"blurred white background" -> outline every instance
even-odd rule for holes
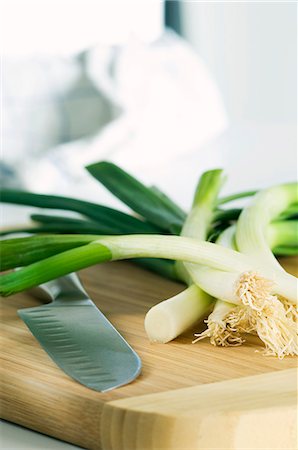
[[[221,93],[228,116],[230,125],[225,134],[214,144],[221,155],[224,166],[229,174],[228,190],[253,186],[262,186],[297,178],[297,2],[273,2],[267,1],[223,2],[181,2],[181,25],[182,33],[206,63],[214,77]]]
[[[164,2],[157,0],[33,0],[2,0],[3,84],[3,161],[16,172],[16,178],[6,177],[31,190],[71,194],[75,183],[77,196],[106,200],[106,193],[87,177],[83,169],[84,165],[102,159],[113,160],[148,182],[158,184],[186,207],[191,200],[191,194],[199,174],[208,167],[223,166],[229,174],[228,190],[261,187],[279,180],[284,181],[296,177],[297,31],[297,2],[167,2],[167,23],[177,29],[178,35],[165,28]]]
[[[1,0],[0,27],[3,59],[2,144],[2,184],[22,186],[35,191],[72,195],[121,206],[83,171],[84,164],[105,158],[117,162],[147,183],[158,185],[182,205],[188,207],[198,175],[206,168],[224,166],[229,176],[225,191],[257,188],[297,178],[297,2],[203,2],[197,1],[167,2],[168,24],[175,28],[176,33],[165,28],[164,1],[153,0]],[[25,433],[21,428],[17,436],[7,427],[3,434],[2,449],[24,449]],[[28,210],[8,209],[7,222],[24,222]],[[40,449],[42,445],[39,436],[29,432],[25,435],[31,449]],[[45,439],[43,448],[72,448]]]
[[[16,55],[28,57],[39,54],[59,56],[67,56],[72,55],[98,44],[105,45],[123,45],[133,36],[137,39],[148,43],[158,39],[164,28],[164,1],[154,0],[51,0],[1,0],[0,4],[2,12],[1,31],[3,41],[3,52],[7,55]]]
[[[283,123],[296,121],[297,50],[297,3],[284,1],[276,2],[183,2],[181,9],[182,33],[192,44],[214,74],[230,117],[235,120],[243,119],[258,122],[276,122]]]

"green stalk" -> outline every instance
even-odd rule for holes
[[[297,203],[293,203],[295,204],[290,205],[287,209],[278,216],[278,219],[279,221],[284,220],[297,220],[298,218],[298,205]]]
[[[292,356],[297,355],[298,350],[297,345],[296,326],[292,316],[292,311],[295,311],[295,307],[283,302],[285,297],[281,300],[269,294],[268,290],[269,284],[263,293],[263,298],[260,303],[258,299],[256,304],[244,303],[238,306],[230,302],[231,298],[229,294],[224,302],[224,291],[227,285],[227,279],[226,276],[221,284],[221,293],[222,297],[216,301],[213,312],[209,316],[207,321],[207,329],[202,333],[194,335],[198,338],[194,342],[209,337],[212,345],[227,346],[235,346],[240,345],[245,342],[243,335],[256,332],[265,345],[265,354],[277,356],[281,359],[288,355]],[[236,225],[233,225],[225,230],[218,239],[216,243],[230,249],[236,249],[235,239]],[[272,231],[266,234],[276,237],[279,235],[280,242],[288,240],[289,236],[287,235],[285,240],[285,227],[288,231],[288,225],[284,226],[280,223],[272,223],[269,227]],[[214,280],[214,284],[219,283],[222,272],[212,269],[206,267],[204,276],[210,277]],[[259,277],[255,278],[253,274],[248,273],[246,277],[243,294],[249,287],[253,293],[254,284],[249,286],[249,279],[254,278],[254,282],[258,282]],[[293,303],[297,302],[293,289]],[[232,278],[230,282],[236,286],[235,282]],[[291,231],[293,231],[293,225],[291,225]],[[260,290],[256,298],[259,298]],[[265,280],[261,280],[262,285]]]
[[[183,226],[181,235],[198,239],[205,239],[208,229],[213,218],[213,211],[215,207],[218,193],[224,181],[223,172],[221,169],[216,169],[204,173],[201,177],[196,190],[191,210],[186,219]]]
[[[103,161],[98,163],[90,165],[86,168],[88,172],[104,185],[107,189],[134,211],[146,219],[151,223],[165,230],[173,229],[173,227],[181,227],[185,217],[185,213],[164,195],[159,191],[154,188],[148,188],[132,176],[112,163]]]
[[[297,256],[298,254],[298,247],[284,246],[273,247],[273,253],[277,256],[285,256],[283,257],[290,256]]]
[[[99,222],[89,220],[85,219],[69,217],[56,215],[44,214],[31,214],[30,217],[34,222],[37,222],[43,224],[55,223],[68,225],[69,224],[74,224],[78,225],[87,224],[91,226],[95,226],[98,227],[100,226]]]
[[[89,244],[66,251],[47,258],[41,261],[29,265],[15,272],[9,273],[0,277],[0,294],[3,296],[8,296],[15,293],[20,292],[54,279],[98,263],[112,260],[112,254],[110,250],[99,242],[93,245]]]
[[[213,218],[219,191],[224,181],[223,171],[220,169],[215,169],[204,173],[201,177],[197,186],[194,197],[191,209],[186,219],[182,229],[181,236],[192,237],[201,240],[206,240],[209,228]],[[190,283],[192,279],[191,272],[193,268],[189,265],[177,263],[177,267],[178,273]]]
[[[235,251],[221,247],[213,243],[201,241],[191,238],[177,236],[155,235],[127,235],[125,236],[100,236],[98,241],[93,241],[100,243],[109,247],[113,255],[113,260],[144,257],[163,258],[189,262],[199,264],[203,264],[220,270],[231,271],[240,270],[245,271],[251,267],[251,259],[245,255]]]
[[[266,238],[269,245],[271,249],[281,246],[290,247],[288,246],[294,247],[298,247],[298,220],[290,220],[288,221],[280,221],[271,223],[268,227],[266,231]]]
[[[236,229],[236,225],[231,225],[231,226],[225,229],[218,237],[216,241],[217,244],[222,246],[226,248],[234,249],[236,250],[237,249],[235,237]]]
[[[194,199],[192,208],[183,227],[182,235],[196,237],[199,239],[206,239],[209,226],[213,218],[215,217],[214,212],[218,199],[219,192],[224,182],[224,178],[222,170],[217,170],[208,172],[201,177]],[[238,276],[233,273],[228,275],[225,271],[221,272],[213,270],[216,275],[211,286],[210,279],[212,278],[208,275],[213,271],[208,267],[201,265],[188,264],[184,263],[184,266],[192,281],[204,291],[208,292],[213,297],[217,297],[220,285],[222,300],[230,299],[237,302],[236,297],[232,291],[231,288]]]
[[[233,221],[237,220],[241,213],[242,209],[238,208],[231,208],[233,209],[223,210],[223,209],[215,211],[213,215],[213,222],[226,222]]]
[[[186,217],[186,213],[168,196],[156,186],[151,186],[150,189],[155,193],[153,194],[157,195],[167,208],[170,208],[172,212],[176,213],[179,218],[180,216],[181,220]]]
[[[35,263],[12,273],[0,277],[1,283],[0,293],[5,296],[34,286],[93,264],[107,260],[116,260],[148,257],[172,259],[191,263],[205,265],[223,272],[227,272],[228,280],[232,275],[238,276],[243,272],[250,272],[256,268],[249,257],[240,253],[209,242],[198,241],[192,238],[158,235],[127,235],[125,236],[101,236],[90,244],[67,251]],[[296,302],[296,278],[290,275],[258,266],[256,270],[264,277],[273,279],[275,292],[291,301]],[[205,291],[212,295],[215,280],[211,279],[205,281]],[[234,296],[234,284],[229,287]],[[222,297],[219,291],[218,298]]]
[[[148,337],[151,342],[156,342],[165,343],[174,339],[193,325],[206,315],[212,304],[212,298],[192,282],[187,270],[188,264],[176,263],[177,270],[179,274],[189,286],[189,287],[175,296],[161,302],[154,306],[147,312],[144,323],[146,332]],[[206,172],[201,176],[196,191],[191,211],[187,217],[182,230],[182,234],[191,237],[197,237],[200,239],[206,239],[207,231],[212,219],[213,211],[216,201],[218,192],[223,180],[222,174],[222,170],[214,170]]]
[[[272,250],[274,254],[293,255],[297,254],[298,248],[298,220],[292,220],[290,221],[283,221],[273,222],[267,227],[266,234],[266,239],[268,244]],[[236,225],[232,225],[223,231],[218,238],[216,242],[218,244],[228,248],[237,249],[235,236],[236,232]]]
[[[137,218],[109,207],[71,198],[49,195],[38,194],[16,190],[9,190],[3,189],[1,192],[1,202],[44,208],[66,210],[77,212],[99,223],[103,226],[106,226],[116,234],[129,233],[156,233],[161,231],[161,228],[148,223]]]
[[[243,198],[254,196],[258,191],[254,190],[250,191],[246,191],[238,193],[233,194],[228,196],[223,197],[218,200],[218,205],[226,204],[227,203]]]
[[[273,254],[266,238],[266,231],[270,223],[293,204],[297,203],[298,197],[297,183],[289,183],[264,190],[255,195],[250,205],[243,210],[237,222],[236,235],[236,243],[239,251],[254,258],[263,265],[267,265],[278,269],[283,270]]]
[[[85,245],[99,238],[99,235],[40,235],[38,236],[14,239],[9,239],[1,241],[0,271],[4,271],[29,265],[62,252]],[[170,260],[155,258],[138,258],[131,261],[162,276],[172,280],[179,281],[174,262]]]
[[[9,270],[15,268],[29,265],[38,261],[74,248],[83,246],[93,241],[98,239],[98,235],[93,236],[89,235],[41,235],[39,236],[2,240],[0,244],[1,249],[0,268],[1,271]]]
[[[163,258],[205,264],[211,264],[211,266],[219,269],[232,270],[238,267],[244,271],[250,267],[250,262],[248,258],[234,251],[220,247],[213,243],[195,241],[194,239],[173,236],[151,235],[128,235],[124,236],[98,236],[95,241],[92,235],[92,242],[60,253],[29,265],[15,272],[0,276],[1,287],[0,292],[4,296],[24,290],[55,278],[89,266],[90,265],[104,261],[103,256],[107,255],[106,249],[109,250],[109,259],[116,260],[138,258]],[[74,238],[84,240],[86,236],[54,236],[55,240],[59,237],[65,245],[68,239],[71,243]],[[13,249],[18,248],[18,243],[28,246],[28,242],[24,244],[25,239],[14,239]],[[42,237],[31,237],[32,242]],[[49,251],[45,244],[43,252]]]
[[[116,234],[124,234],[119,231],[115,232],[114,228],[97,223],[89,221],[80,220],[60,221],[54,221],[41,223],[40,221],[40,225],[16,228],[3,230],[0,234],[0,236],[5,236],[13,234],[25,233],[34,234],[50,233],[63,234],[106,234],[111,235]]]

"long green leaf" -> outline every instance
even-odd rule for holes
[[[298,255],[298,247],[284,246],[278,246],[272,250],[275,255],[278,256],[294,256]]]
[[[14,228],[7,228],[0,232],[0,236],[4,236],[13,234],[26,233],[38,234],[43,233],[75,234],[107,234],[111,235],[116,234],[123,234],[123,232],[115,232],[114,227],[109,227],[108,225],[104,225],[98,222],[79,219],[74,219],[60,216],[44,215],[34,214],[30,216],[33,221],[37,223],[35,226],[20,227]]]
[[[84,235],[77,236],[73,235],[58,236],[52,235],[39,235],[39,236],[1,240],[1,247],[0,271],[8,270],[13,268],[26,266],[62,252],[88,244],[94,240],[98,239],[98,235],[92,235],[88,236]],[[173,261],[156,258],[136,258],[131,261],[162,276],[173,280],[177,280],[177,275]]]
[[[293,204],[278,217],[278,220],[285,220],[283,219],[290,220],[297,220],[298,218],[298,206],[297,204]]]
[[[220,205],[233,201],[243,198],[249,197],[254,195],[259,191],[255,190],[251,190],[253,191],[246,191],[238,193],[233,194],[228,196],[223,197],[218,200],[218,204]]]
[[[37,214],[33,214],[29,217],[34,221],[41,223],[44,227],[46,226],[53,230],[66,232],[80,234],[84,234],[84,232],[91,234],[124,234],[127,229],[127,224],[119,223],[117,232],[115,232],[115,228],[106,224],[92,220],[88,220],[58,216],[47,215]],[[135,225],[130,227],[130,232],[127,232],[127,234],[131,234],[140,233],[143,228],[143,221],[139,221],[134,224]]]
[[[162,191],[156,186],[155,187],[154,185],[149,188],[155,193],[155,195],[159,196],[160,200],[169,208],[174,212],[175,210],[177,214],[181,219],[185,220],[186,216],[186,212],[181,209],[179,205],[178,205],[166,194]]]
[[[40,214],[31,214],[30,217],[33,221],[38,222],[44,224],[53,223],[53,222],[67,225],[68,224],[72,224],[72,223],[81,225],[82,224],[86,224],[95,226],[99,227],[99,223],[95,221],[81,218],[72,217],[56,215]]]
[[[58,196],[38,194],[16,190],[8,190],[4,189],[1,193],[1,201],[5,203],[12,203],[22,205],[34,206],[44,208],[67,210],[74,211],[84,215],[99,223],[103,226],[108,226],[111,231],[112,229],[114,234],[119,234],[123,233],[125,228],[125,233],[132,233],[136,232],[153,233],[160,232],[160,228],[137,218],[114,209],[104,206],[76,199]]]
[[[237,220],[242,210],[243,209],[237,208],[230,208],[232,209],[222,210],[224,209],[216,210],[214,213],[213,218],[213,222],[224,222],[233,220],[233,221]]]
[[[6,274],[0,277],[0,294],[3,296],[8,296],[14,293],[22,291],[34,286],[38,285],[67,274],[98,263],[111,260],[112,256],[111,251],[106,247],[99,243],[80,246],[60,253],[22,268],[21,270]]]
[[[170,202],[158,192],[154,189],[147,187],[128,173],[111,163],[103,161],[86,167],[89,173],[99,181],[112,193],[134,211],[139,214],[153,224],[167,231],[174,225],[182,225],[185,218],[185,214],[177,209],[177,206]]]
[[[78,235],[80,236],[70,235],[63,236],[47,235],[41,235],[39,236],[2,240],[0,243],[1,248],[0,269],[2,271],[18,267],[26,266],[35,262],[65,251],[74,248],[88,244],[94,240],[98,239],[98,235],[94,236]]]

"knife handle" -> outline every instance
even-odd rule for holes
[[[86,292],[80,282],[78,277],[74,272],[65,276],[43,284],[35,288],[31,289],[31,293],[37,298],[48,301],[53,301],[63,294],[64,297],[68,296],[72,298],[76,297],[80,293],[86,295]]]

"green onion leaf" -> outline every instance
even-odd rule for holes
[[[272,249],[273,253],[277,256],[294,256],[298,255],[298,245],[297,247],[285,246],[279,246]]]
[[[0,244],[1,246],[0,271],[2,271],[18,267],[26,266],[36,262],[67,250],[85,245],[99,238],[98,236],[70,235],[63,236],[59,235],[55,236],[56,235],[43,235],[31,237],[2,240]]]
[[[234,201],[239,199],[248,197],[253,196],[259,191],[255,190],[253,191],[246,191],[238,193],[233,194],[228,196],[223,197],[218,200],[218,204],[221,205],[229,202]]]
[[[142,232],[147,233],[156,233],[161,231],[160,227],[156,226],[132,216],[108,207],[72,198],[58,196],[38,194],[16,190],[8,190],[4,189],[1,193],[1,201],[7,203],[11,203],[38,207],[43,208],[58,209],[74,211],[84,215],[93,220],[100,223],[103,226],[108,226],[111,231],[112,229],[114,234]]]
[[[167,231],[174,226],[181,226],[185,218],[185,214],[174,205],[172,201],[166,200],[165,196],[161,195],[160,191],[156,193],[156,189],[149,188],[123,170],[111,163],[103,161],[86,167],[89,173],[99,181],[112,193],[134,211],[146,219],[153,224]]]
[[[17,271],[0,276],[0,291],[1,295],[6,296],[25,290],[31,287],[36,286],[51,280],[65,275],[71,272],[76,271],[94,264],[112,260],[112,254],[109,248],[100,243],[94,243],[71,249],[47,258],[43,260],[29,265]]]

